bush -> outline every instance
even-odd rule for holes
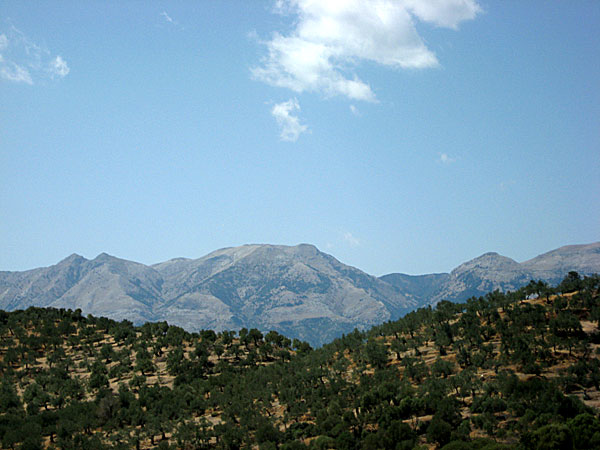
[[[335,448],[335,441],[333,438],[326,436],[320,436],[311,442],[311,448],[314,448],[320,450],[327,450],[333,448]]]
[[[280,446],[281,450],[305,450],[308,448],[302,442],[298,441],[290,441],[292,442],[285,443]]]
[[[472,450],[473,448],[471,444],[464,441],[463,441],[457,440],[459,441],[453,441],[445,445],[440,449],[442,450]]]
[[[416,434],[409,425],[400,421],[393,421],[387,428],[383,430],[383,444],[386,449],[394,449],[398,450],[411,449],[414,447],[416,439]]]
[[[445,421],[441,419],[434,418],[431,422],[427,429],[427,438],[429,442],[435,442],[442,446],[446,444],[450,441],[452,430],[452,426]]]
[[[573,443],[573,438],[571,430],[566,425],[560,424],[551,424],[540,428],[532,434],[532,447],[539,450],[571,450],[574,448]]]
[[[575,447],[579,450],[596,448],[600,448],[600,420],[594,416],[588,413],[583,413],[568,421],[567,425],[572,433]]]

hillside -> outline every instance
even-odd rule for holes
[[[0,315],[0,438],[3,448],[123,448],[398,449],[424,448],[495,449],[507,448],[590,449],[600,446],[600,393],[599,276],[581,278],[572,272],[557,288],[534,282],[511,294],[494,293],[459,304],[440,302],[436,308],[422,308],[397,321],[391,321],[363,333],[355,331],[317,350],[298,340],[292,341],[279,334],[243,329],[238,333],[205,331],[197,335],[160,322],[137,327],[130,323],[80,315],[80,311],[32,308]]]

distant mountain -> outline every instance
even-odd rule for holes
[[[397,317],[415,307],[416,303],[388,284],[355,268],[345,265],[311,245],[302,244],[294,247],[267,245],[250,245],[219,250],[197,260],[174,260],[152,266],[165,280],[162,293],[164,301],[159,310],[160,316],[170,323],[179,324],[187,329],[195,329],[200,323],[202,328],[236,328],[252,326],[262,329],[275,329],[285,334],[316,342],[324,342],[343,333]]]
[[[565,246],[538,256],[521,264],[524,269],[532,272],[536,278],[543,279],[552,284],[560,282],[569,271],[577,271],[578,273],[587,275],[600,272],[600,242],[590,244]]]
[[[188,330],[258,328],[265,331],[272,329],[291,337],[297,337],[318,345],[329,341],[356,328],[363,329],[399,317],[423,304],[434,304],[443,299],[460,301],[498,289],[504,291],[517,289],[533,279],[542,279],[556,285],[572,269],[584,274],[600,273],[600,243],[586,245],[562,247],[520,264],[496,253],[487,253],[459,266],[449,273],[414,276],[402,274],[391,274],[378,278],[346,265],[311,245],[303,244],[297,246],[249,245],[218,250],[198,259],[178,258],[150,266],[117,258],[103,253],[91,261],[74,254],[53,266],[22,272],[0,272],[0,308],[8,311],[35,306],[80,309],[85,313],[121,320],[128,319],[138,325],[147,321],[165,321]]]
[[[497,289],[504,292],[513,291],[527,284],[531,280],[543,280],[553,285],[557,284],[571,271],[576,271],[582,275],[589,275],[600,272],[600,242],[592,244],[565,246],[520,263],[496,253],[486,253],[457,267],[449,273],[415,276],[400,274],[391,274],[385,275],[379,278],[393,285],[400,291],[413,297],[420,304],[434,304],[444,299],[455,301],[465,300],[473,296],[480,296]]]
[[[167,321],[191,331],[202,329],[235,329],[255,327],[264,330],[273,329],[292,337],[297,337],[315,344],[322,344],[357,327],[361,329],[398,317],[417,306],[416,301],[388,283],[342,263],[311,245],[302,244],[294,247],[269,245],[249,245],[218,250],[200,259],[180,258],[149,266],[102,254],[91,261],[74,254],[54,266],[23,272],[0,272],[0,308],[7,310],[23,309],[32,306],[48,306],[70,309],[80,308],[85,314],[130,320],[137,324],[149,321]]]
[[[78,255],[74,254],[53,266],[22,272],[0,272],[0,308],[7,310],[23,309],[32,306],[50,306],[60,308],[80,309],[87,314],[121,319],[128,319],[138,323],[154,319],[153,309],[159,301],[163,280],[158,272],[142,264],[116,258],[104,253],[92,260],[88,260]]]
[[[446,273],[419,275],[416,276],[399,273],[393,273],[380,277],[381,280],[393,285],[401,292],[405,293],[415,299],[420,304],[428,303],[428,300],[438,293],[446,284],[450,278],[450,274]]]

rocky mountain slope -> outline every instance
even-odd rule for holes
[[[531,280],[543,280],[551,284],[557,284],[571,271],[576,271],[582,275],[589,275],[600,272],[600,242],[592,244],[565,246],[543,254],[522,263],[496,253],[486,253],[457,267],[448,274],[438,274],[419,276],[413,276],[402,274],[392,274],[381,276],[382,280],[394,285],[402,292],[413,297],[421,304],[434,304],[444,299],[455,301],[462,301],[474,296],[480,296],[497,289],[504,292],[516,290],[525,285]]]
[[[357,328],[361,329],[397,318],[423,304],[434,304],[443,299],[462,300],[498,289],[504,291],[517,289],[533,279],[542,279],[553,284],[559,282],[571,269],[584,274],[600,273],[600,243],[563,247],[521,263],[495,253],[487,253],[455,268],[451,273],[416,276],[392,274],[377,278],[342,263],[311,245],[303,244],[297,246],[249,245],[218,250],[198,259],[179,258],[149,266],[117,258],[103,253],[91,261],[74,254],[54,266],[22,272],[0,272],[0,308],[9,311],[35,306],[80,309],[85,313],[121,320],[126,319],[138,324],[148,321],[166,321],[189,330],[257,328],[266,331],[272,329],[291,337],[296,337],[318,345]]]
[[[200,259],[176,259],[150,266],[119,259],[103,253],[91,261],[74,254],[54,266],[23,272],[0,272],[0,308],[7,310],[23,309],[32,306],[49,306],[74,310],[80,308],[85,313],[138,323],[165,320],[188,330],[258,328],[262,330],[274,329],[291,337],[297,337],[315,344],[321,344],[357,327],[361,329],[398,317],[417,306],[416,302],[391,285],[350,266],[345,265],[311,245],[302,244],[294,247],[269,245],[249,245],[218,250]]]

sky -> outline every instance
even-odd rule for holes
[[[51,265],[75,252],[90,259],[103,252],[149,265],[175,257],[197,258],[219,248],[254,243],[286,244],[311,243],[345,263],[375,275],[397,272],[420,274],[447,271],[490,250],[521,261],[564,245],[600,241],[600,1],[383,0],[173,1],[35,1],[3,0],[0,4],[0,270],[22,270]]]

